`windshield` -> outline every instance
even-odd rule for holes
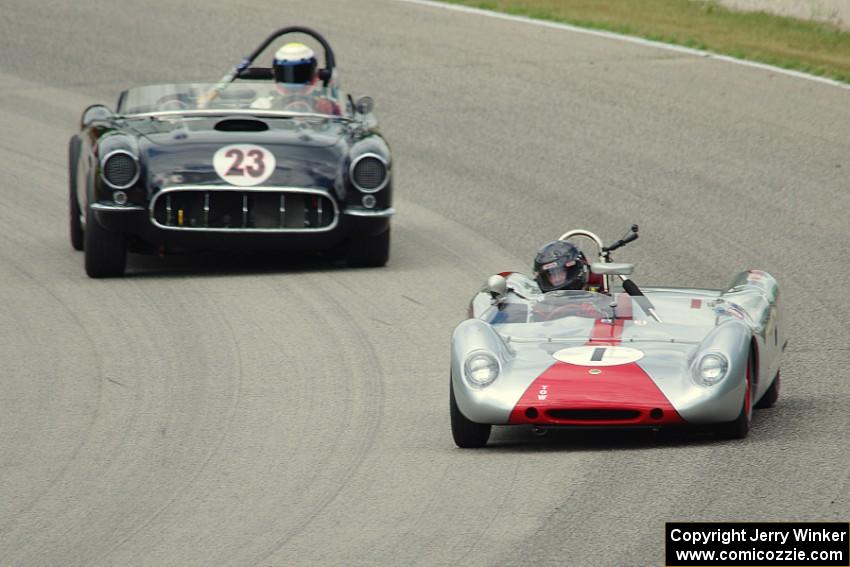
[[[216,85],[212,83],[192,83],[156,85],[132,88],[125,92],[119,101],[118,114],[129,115],[166,112],[199,110],[248,111],[253,110],[282,112],[300,114],[316,114],[332,116],[340,116],[344,107],[342,96],[334,85],[324,87],[318,84],[307,90],[301,89],[288,91],[272,81],[240,81],[229,84],[215,96],[211,97]]]
[[[612,317],[611,297],[606,295],[593,292],[576,290],[560,290],[547,293],[526,302],[513,302],[503,303],[492,307],[483,314],[482,319],[491,324],[530,323],[551,321],[571,317],[596,319]]]

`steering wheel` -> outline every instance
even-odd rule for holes
[[[180,95],[173,94],[169,95],[164,95],[157,100],[155,104],[158,110],[162,110],[166,111],[171,110],[184,110],[189,108],[189,106],[185,101],[180,98]]]
[[[310,113],[314,111],[313,107],[310,103],[304,100],[295,100],[284,105],[283,110],[291,112]]]

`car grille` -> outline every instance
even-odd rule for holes
[[[150,204],[151,219],[158,227],[173,230],[255,232],[285,232],[328,231],[336,226],[338,219],[338,209],[334,201],[322,190],[295,188],[245,188],[197,186],[193,187],[171,187],[162,190],[154,196]]]
[[[546,411],[547,416],[553,419],[575,421],[620,421],[631,420],[639,418],[640,412],[636,410],[596,409],[551,409]]]

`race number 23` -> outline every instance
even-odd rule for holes
[[[252,177],[261,177],[265,171],[264,154],[261,150],[255,149],[248,151],[247,154],[240,149],[236,148],[232,148],[225,153],[225,157],[229,157],[233,158],[233,162],[226,174],[227,176],[248,174]],[[243,165],[246,156],[253,162],[247,162]]]
[[[218,175],[229,184],[240,186],[252,186],[257,185],[267,180],[273,172],[276,164],[274,155],[268,150],[260,146],[248,144],[239,144],[222,147],[213,155],[213,165]]]

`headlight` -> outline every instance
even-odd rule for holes
[[[472,352],[468,355],[464,364],[464,374],[469,384],[476,388],[484,388],[493,383],[498,376],[500,371],[500,365],[496,357],[486,351],[480,350]]]
[[[709,353],[702,356],[695,367],[694,377],[697,383],[706,386],[711,386],[719,382],[726,376],[729,366],[728,360],[722,354],[716,353]]]
[[[101,172],[102,178],[107,185],[113,189],[125,189],[133,185],[139,177],[139,169],[136,157],[124,150],[116,150],[107,155],[102,162],[102,168]]]
[[[356,158],[352,163],[350,172],[352,183],[361,191],[365,193],[373,193],[378,191],[384,187],[389,180],[387,163],[382,157],[375,154],[369,153]]]

